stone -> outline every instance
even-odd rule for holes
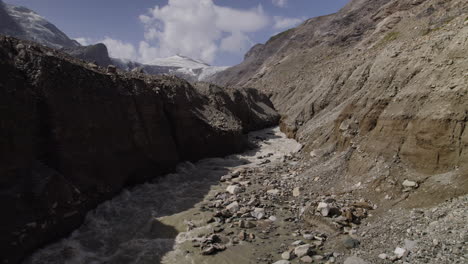
[[[272,190],[268,190],[267,193],[267,194],[274,195],[278,195],[280,191],[281,190],[275,189],[270,189]]]
[[[204,255],[211,255],[217,252],[216,251],[216,250],[214,246],[210,246],[204,249],[203,250],[201,254]]]
[[[351,249],[358,247],[360,243],[358,240],[351,237],[344,238],[342,242],[343,244],[346,248]]]
[[[251,215],[259,220],[264,218],[265,214],[265,212],[264,208],[255,208],[251,213]]]
[[[277,219],[278,218],[274,216],[270,216],[268,219],[273,222],[275,222]]]
[[[300,260],[302,261],[300,262],[307,263],[312,263],[313,261],[313,259],[309,256],[303,256]]]
[[[401,258],[406,254],[407,250],[403,248],[398,247],[394,250],[394,254],[395,254],[397,258]]]
[[[290,251],[286,251],[281,254],[282,259],[286,260],[290,260],[292,258],[291,253]]]
[[[310,240],[314,239],[314,235],[313,234],[309,234],[305,233],[307,234],[303,234],[304,239]]]
[[[402,184],[404,187],[417,188],[418,186],[418,184],[416,182],[408,180],[405,180]]]
[[[305,256],[309,254],[311,249],[311,245],[309,244],[306,244],[298,246],[294,249],[294,253],[298,258]]]
[[[230,175],[225,175],[221,177],[220,181],[223,182],[228,181],[232,179],[232,176]]]
[[[238,235],[239,240],[244,241],[246,239],[247,235],[245,231],[241,231]]]
[[[293,196],[295,197],[299,197],[301,194],[301,188],[299,187],[295,187],[293,190]]]
[[[107,69],[107,73],[113,74],[117,73],[117,70],[116,66],[112,65],[108,65]]]
[[[344,264],[367,264],[369,263],[364,260],[360,258],[355,256],[351,256],[351,257],[346,258],[344,262]]]
[[[322,216],[328,216],[328,215],[330,211],[330,209],[329,204],[328,204],[324,202],[320,202],[317,207],[317,211],[319,211],[320,212]]]
[[[226,209],[232,213],[236,213],[239,209],[239,205],[237,201],[235,202],[233,202],[226,207]]]
[[[241,192],[241,187],[240,187],[237,185],[231,185],[227,187],[226,190],[228,193],[233,194],[237,194]]]
[[[247,229],[255,227],[256,225],[250,221],[246,221],[243,220],[239,221],[239,227],[242,228],[247,228]]]
[[[291,245],[296,246],[304,244],[305,243],[301,240],[296,240],[298,241],[294,241]]]
[[[384,260],[388,258],[388,255],[384,253],[378,255],[379,258]]]

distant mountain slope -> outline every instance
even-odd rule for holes
[[[71,39],[64,33],[51,23],[33,11],[25,7],[9,5],[0,0],[0,34],[9,35],[23,39],[34,41],[43,45],[58,49],[66,47],[78,47],[81,45],[76,41]]]
[[[211,66],[207,64],[182,55],[177,55],[166,58],[160,58],[152,61],[147,64],[143,64],[128,60],[116,59],[112,59],[113,63],[123,70],[141,70],[148,74],[163,74],[174,75],[185,79],[189,81],[205,81],[213,75],[228,68],[228,67]]]
[[[87,46],[82,46],[76,41],[71,39],[64,33],[51,23],[33,11],[25,7],[9,5],[0,0],[0,34],[11,36],[26,40],[30,40],[55,49],[61,49],[73,56],[80,59],[92,62],[104,67],[113,64],[123,70],[129,71],[134,70],[142,70],[146,73],[155,75],[160,74],[174,75],[190,81],[203,81],[220,71],[227,69],[227,67],[220,67],[212,66],[200,61],[180,55],[164,58],[156,59],[147,64],[144,64],[133,61],[111,58],[105,45],[101,43]]]

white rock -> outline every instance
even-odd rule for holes
[[[398,247],[397,247],[394,252],[395,254],[398,258],[402,258],[405,254],[406,253],[406,249]]]
[[[379,258],[384,260],[387,259],[388,255],[384,253],[378,255]]]
[[[235,185],[231,185],[227,187],[226,190],[228,192],[232,194],[237,194],[241,192],[241,188],[239,186]]]
[[[323,215],[321,216],[328,216],[330,209],[329,205],[327,203],[321,202],[320,202],[317,207],[317,211],[321,211],[319,212]]]
[[[260,219],[264,218],[265,214],[265,209],[263,208],[255,208],[251,213],[252,216],[260,220]]]
[[[296,197],[300,196],[301,192],[301,188],[299,187],[295,187],[293,190],[293,196]]]
[[[284,251],[286,252],[283,252],[281,256],[282,258],[282,259],[286,260],[290,260],[291,258],[291,253],[288,251]]]
[[[298,241],[294,241],[291,245],[296,246],[304,244],[305,243],[301,240],[296,240]]]
[[[406,180],[401,184],[406,187],[417,188],[418,186],[418,184],[417,183],[413,181]]]
[[[275,222],[277,219],[278,218],[274,216],[270,216],[268,219],[273,222]]]
[[[235,202],[233,202],[226,207],[226,209],[230,211],[232,213],[236,213],[239,209],[239,205],[237,201]]]
[[[267,194],[274,195],[278,195],[280,191],[277,189],[270,189],[272,190],[268,190],[267,193]]]
[[[311,245],[309,244],[303,244],[305,245],[301,245],[295,248],[294,251],[295,255],[300,258],[301,257],[308,255],[310,252]]]

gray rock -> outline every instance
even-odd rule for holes
[[[228,210],[232,213],[236,213],[239,209],[239,205],[238,202],[234,202],[230,204],[225,208]]]
[[[226,190],[228,192],[232,194],[237,194],[241,192],[242,190],[240,189],[242,188],[237,185],[231,185],[227,187]]]
[[[265,214],[265,212],[264,208],[255,208],[251,213],[252,216],[260,220],[260,219],[264,218]]]
[[[342,242],[343,244],[346,248],[351,249],[358,247],[360,243],[358,240],[351,237],[344,238]]]

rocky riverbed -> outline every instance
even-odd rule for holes
[[[314,185],[320,185],[321,177],[312,177],[308,172],[311,164],[300,156],[302,146],[274,128],[251,133],[248,138],[257,148],[242,154],[202,160],[194,164],[187,162],[179,165],[176,173],[122,192],[119,196],[102,204],[94,211],[88,214],[84,225],[69,237],[37,252],[24,263],[226,263],[348,263],[465,263],[468,258],[466,254],[467,232],[465,223],[468,218],[466,208],[468,201],[466,196],[448,201],[435,207],[418,209],[409,209],[399,206],[380,205],[365,198],[358,185],[350,191],[314,192]],[[410,193],[419,187],[404,181],[401,186]]]

